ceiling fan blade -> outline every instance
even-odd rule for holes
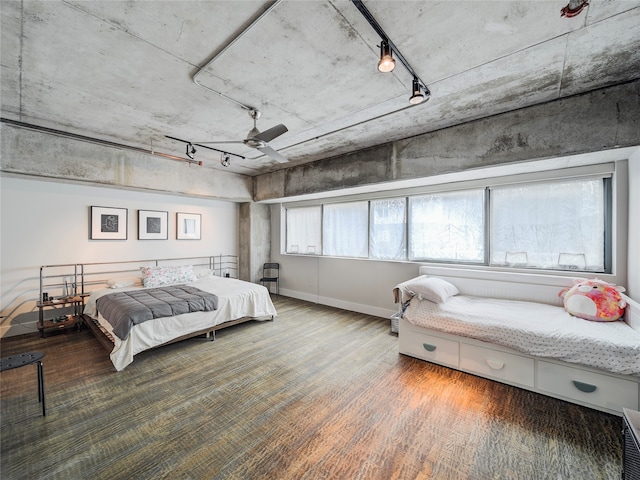
[[[198,142],[194,142],[196,141],[190,143],[196,144],[200,144],[204,145],[211,144],[230,144],[245,143],[242,141],[216,141]]]
[[[266,142],[270,142],[270,141],[287,132],[288,130],[286,126],[282,124],[279,124],[254,136],[253,138]]]
[[[281,163],[285,163],[289,161],[281,155],[279,153],[269,146],[266,146],[258,148],[258,150],[274,159]]]

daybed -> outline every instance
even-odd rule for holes
[[[110,351],[110,358],[117,371],[122,370],[133,361],[135,355],[146,350],[203,334],[214,340],[216,330],[251,320],[273,320],[277,313],[268,291],[264,286],[231,278],[224,273],[238,270],[235,261],[230,265],[224,256],[177,259],[116,262],[74,265],[76,273],[64,279],[72,278],[74,292],[84,298],[88,295],[83,314],[84,323],[90,328],[105,348]],[[125,297],[125,302],[138,308],[137,316],[124,331],[118,323],[115,328],[102,314],[107,310],[107,303],[114,295]],[[171,289],[186,285],[186,297],[178,298],[187,308],[179,307],[172,301],[159,306],[158,293],[162,293],[166,299],[166,292],[157,289]],[[124,292],[142,292],[144,297],[152,294],[153,314],[141,315],[138,299],[133,300]],[[119,309],[120,319],[127,318],[128,312]],[[203,311],[197,311],[198,301],[206,305]],[[169,316],[158,317],[160,310],[169,311]],[[194,294],[214,300],[194,299]]]
[[[631,306],[627,307],[625,321],[595,322],[574,317],[565,311],[558,293],[563,287],[572,285],[573,279],[568,277],[550,279],[556,284],[548,285],[549,279],[534,275],[527,276],[526,283],[512,276],[503,281],[481,279],[479,273],[459,272],[457,276],[443,274],[443,269],[421,267],[418,274],[439,278],[454,286],[457,294],[446,293],[440,298],[428,299],[429,295],[413,294],[405,288],[410,281],[399,284],[394,290],[396,301],[405,305],[398,327],[400,353],[536,392],[622,416],[622,408],[638,410],[640,406],[640,332],[632,317],[639,314]]]

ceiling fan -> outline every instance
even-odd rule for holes
[[[261,115],[260,111],[255,109],[251,109],[247,112],[254,122],[253,128],[248,132],[247,136],[244,140],[230,141],[194,142],[192,143],[201,145],[214,144],[219,144],[242,143],[249,147],[256,149],[267,155],[280,163],[284,163],[289,161],[267,144],[272,140],[289,131],[285,125],[279,124],[261,133],[257,128],[256,121]]]

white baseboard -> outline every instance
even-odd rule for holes
[[[280,288],[280,293],[281,295],[306,301],[314,303],[319,303],[319,299],[317,295],[286,289]]]
[[[378,317],[389,318],[398,310],[375,307],[367,305],[326,297],[281,288],[280,293],[285,296],[341,309]]]
[[[355,312],[379,317],[388,318],[396,312],[396,310],[389,310],[362,304],[344,301],[326,297],[319,297],[318,303],[329,306]]]

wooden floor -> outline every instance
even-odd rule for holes
[[[29,366],[1,373],[1,479],[13,479],[347,479],[619,479],[621,466],[621,418],[398,355],[397,337],[389,332],[389,321],[282,297],[275,301],[280,316],[273,322],[251,322],[218,332],[216,340],[192,339],[140,354],[123,372],[115,372],[106,353],[88,331],[71,331],[41,339],[34,335],[2,339],[2,356],[34,350],[44,351],[47,416],[42,418],[37,396],[36,366]]]

